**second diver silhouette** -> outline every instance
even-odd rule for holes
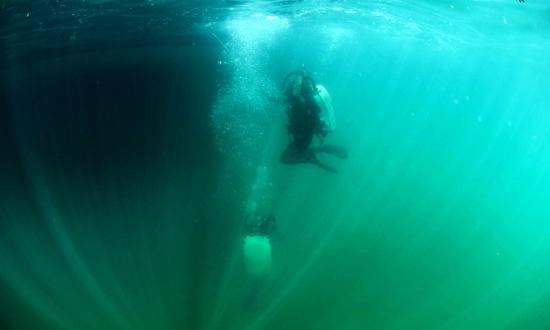
[[[287,128],[291,141],[281,155],[280,161],[285,164],[310,163],[330,172],[337,174],[337,170],[330,166],[321,162],[316,156],[320,153],[327,153],[343,159],[347,159],[347,150],[342,146],[328,145],[324,144],[325,137],[335,129],[335,123],[330,96],[325,88],[321,85],[317,85],[304,68],[290,73],[285,78],[282,85],[282,90],[286,97],[288,121]],[[317,148],[310,146],[315,136],[319,139],[320,144]]]

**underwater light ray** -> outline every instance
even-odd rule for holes
[[[151,256],[149,243],[150,237],[148,237],[145,226],[144,217],[138,216],[140,221],[136,221],[139,227],[139,235],[141,239],[140,246],[144,247],[139,253],[143,258],[144,265],[143,270],[146,274],[150,287],[154,297],[148,300],[149,309],[155,309],[155,315],[157,319],[155,322],[155,326],[162,327],[161,325],[167,326],[169,324],[168,317],[160,292],[158,284],[158,278],[154,270],[157,267],[153,267],[153,260]],[[138,215],[144,214],[142,208],[143,202],[138,202],[135,207]]]
[[[501,290],[508,284],[513,283],[513,278],[515,274],[521,272],[522,265],[517,265],[515,269],[510,271],[510,272],[496,283],[483,295],[470,303],[468,306],[461,310],[456,312],[452,319],[448,320],[445,324],[438,328],[440,330],[454,329],[456,325],[463,321],[471,314],[475,311],[480,309],[483,304],[488,302]],[[527,311],[531,306],[535,305],[536,298],[531,300],[531,305],[524,304],[522,308]],[[528,259],[527,256],[521,264],[526,264]],[[550,291],[550,284],[546,286],[546,291]],[[540,298],[545,290],[541,290],[539,296]],[[543,238],[539,242],[540,243],[544,242]],[[519,313],[517,309],[515,313]]]
[[[500,280],[494,284],[492,288],[465,308],[457,312],[456,315],[440,328],[440,330],[452,329],[455,324],[465,319],[473,311],[484,303],[488,301],[508,284],[514,283],[512,278],[517,274],[522,273],[523,268],[532,260],[535,259],[535,255],[547,242],[547,238],[550,233],[550,226],[548,226],[545,231],[546,234],[541,234],[541,236],[531,248],[531,252],[523,257],[522,261],[518,261],[513,269],[512,269],[504,276]],[[538,185],[544,185],[544,179],[550,169],[550,164],[547,164],[544,170],[540,171],[535,180],[536,184],[532,185],[530,189],[524,193],[526,196],[530,196],[537,191]],[[520,210],[529,210],[529,200],[525,198],[518,201],[519,204],[515,206]],[[541,297],[545,292],[550,291],[550,283],[548,283],[545,289],[540,290],[538,297]],[[550,139],[550,129],[546,131],[546,137]],[[535,298],[531,299],[531,304],[534,305],[536,300]],[[524,305],[522,309],[527,310],[529,306]]]
[[[52,203],[46,196],[47,192],[35,185],[34,188],[39,197],[42,213],[60,250],[81,282],[97,303],[117,326],[128,329],[131,328],[129,324],[116,309],[109,297],[102,288],[88,268],[84,261],[80,256],[75,246],[66,230],[57,216]],[[50,205],[49,207],[44,205]]]
[[[117,299],[120,304],[118,306],[121,313],[127,317],[128,321],[131,325],[131,329],[145,329],[144,322],[139,321],[141,316],[137,313],[134,303],[133,305],[128,296],[131,292],[124,287],[125,283],[121,278],[122,274],[115,269],[111,256],[113,251],[107,247],[106,242],[96,234],[96,240],[93,244],[89,244],[94,250],[96,255],[105,256],[101,261],[104,263],[101,273],[104,279],[104,283],[108,283],[109,295],[112,300]],[[72,189],[66,186],[64,190],[66,196],[70,198],[69,204],[74,205],[78,205],[83,202],[85,203],[85,209],[89,210],[85,216],[92,220],[97,219],[111,223],[116,223],[118,220],[114,206],[117,202],[112,198],[106,198],[109,203],[105,204],[106,200],[105,192],[101,192],[98,188],[97,183],[90,177],[86,177],[74,181],[87,182],[86,190],[89,195],[81,200],[75,199],[76,195],[71,194]],[[79,218],[85,220],[80,211],[68,208],[64,217],[68,219],[74,219]],[[87,235],[91,237],[91,234],[99,230],[99,228],[96,223],[94,227],[88,228]],[[105,205],[101,212],[96,211],[97,205]],[[95,269],[99,269],[100,264],[95,264]],[[80,237],[76,234],[75,237]]]
[[[398,140],[400,141],[402,147],[409,147],[409,153],[398,154],[392,162],[398,164],[404,163],[407,159],[407,173],[411,173],[415,163],[419,163],[422,159],[410,159],[413,152],[414,141],[430,123],[426,120],[408,130],[405,135],[399,136]],[[396,74],[401,71],[404,64],[404,60],[408,57],[406,52],[402,52],[401,58],[397,61],[403,64],[393,66],[395,73],[388,75],[391,77],[386,85],[382,87],[380,94],[388,95],[376,105],[376,108],[386,109],[390,109],[390,106],[398,94],[397,85],[393,82],[402,80],[402,73]],[[380,127],[385,127],[385,123],[389,120],[385,117],[400,113],[393,110],[379,111],[372,118],[364,119],[370,122],[373,122],[372,127],[378,130],[371,134],[376,134],[385,137],[387,134],[390,139],[389,133],[384,132]],[[390,173],[394,173],[393,177],[400,174],[387,169],[384,173],[384,180],[375,181],[378,185],[373,187],[369,187],[369,191],[373,191],[377,194],[378,200],[389,193],[392,188],[388,186],[382,189],[380,185],[384,181],[391,180]],[[371,143],[372,136],[365,135],[357,149],[357,151],[367,150]],[[423,87],[421,83],[414,85],[410,93],[414,94]],[[360,186],[366,186],[361,181],[356,179],[355,185]],[[359,177],[364,177],[364,182],[371,180],[366,176],[356,175]],[[369,204],[369,208],[373,208],[378,202]],[[399,149],[395,145],[391,145],[391,149]],[[433,94],[432,98],[437,97]]]
[[[433,232],[445,224],[445,220],[447,219],[455,205],[458,201],[457,196],[463,196],[475,183],[475,179],[480,171],[489,154],[491,147],[490,143],[484,144],[484,152],[482,156],[478,158],[468,166],[467,170],[463,169],[464,174],[462,175],[460,187],[456,186],[453,195],[457,198],[447,198],[447,202],[444,206],[440,207],[438,212],[434,215],[434,219],[439,219],[439,221],[434,222],[432,228],[423,234],[424,238],[419,237],[414,246],[417,246],[426,242],[430,238],[429,234]],[[460,155],[467,155],[469,150],[476,146],[478,141],[470,139],[469,143],[463,143],[461,150],[455,150],[453,154]],[[487,99],[483,104],[481,112],[486,114],[487,109],[491,107],[493,97],[491,93],[487,93]],[[472,125],[470,131],[474,132],[477,128]],[[497,86],[493,85],[493,90],[497,91]],[[494,141],[495,137],[488,141]],[[413,249],[408,250],[412,251]]]
[[[385,181],[387,181],[388,171],[384,171],[382,175],[375,178],[359,173],[354,177],[353,185],[362,192],[357,194],[360,199],[365,188],[373,202],[369,202],[363,213],[368,214],[376,207],[385,195],[389,187],[382,189]],[[374,115],[365,119],[372,123],[371,128],[377,129],[370,131],[369,135],[365,134],[359,142],[356,142],[354,147],[356,155],[350,159],[350,168],[358,167],[358,171],[363,171],[366,169],[355,166],[354,159],[358,162],[363,162],[363,158],[358,158],[370,151],[375,136],[384,136],[385,134],[380,127],[384,127],[384,123],[388,120],[385,117],[389,114],[385,111],[376,111]],[[401,79],[401,65],[393,65],[393,71],[388,76],[389,78],[381,88],[380,94],[384,94],[387,96],[378,100],[374,107],[382,109],[389,108],[391,102],[397,94],[398,88],[397,82]],[[407,54],[403,52],[401,57],[397,61],[401,64],[405,59]],[[363,120],[357,120],[357,124],[363,126]],[[367,183],[371,183],[367,188],[363,187],[367,187]],[[378,144],[373,147],[379,147]],[[358,132],[362,131],[361,127]],[[375,142],[378,142],[378,137]]]
[[[421,244],[425,240],[429,239],[429,234],[436,229],[432,229],[425,228],[422,230],[426,231],[421,235],[417,235],[414,240],[410,243],[410,247],[404,252],[401,255],[400,261],[396,260],[392,266],[388,271],[392,272],[397,270],[399,265],[407,261],[407,257],[413,253],[413,246]],[[418,125],[415,130],[411,130],[408,138],[412,138],[418,134],[424,128],[428,125],[429,121],[425,120]],[[380,187],[375,186],[371,186],[368,191],[378,192],[377,196],[379,197],[377,199],[380,203],[385,195],[381,193]],[[374,209],[378,203],[376,200],[369,204],[365,213],[367,213]],[[446,218],[445,214],[444,209],[440,209],[440,214],[438,218],[442,221]],[[445,206],[446,209],[451,210],[452,208],[452,200],[448,199],[448,205]],[[367,137],[365,137],[363,144],[368,145]],[[423,200],[429,200],[429,195],[425,195]],[[407,173],[411,173],[413,164],[412,164]],[[457,197],[461,194],[456,192],[453,195]],[[435,94],[432,94],[432,98],[435,100],[436,96]],[[433,103],[434,102],[427,102],[426,105]],[[416,159],[417,164],[421,159]],[[381,287],[381,285],[375,285],[375,287]],[[420,239],[424,235],[424,240]],[[378,185],[382,184],[378,181]],[[380,126],[379,124],[374,126]],[[401,156],[400,159],[404,159]],[[455,152],[459,152],[458,150]],[[413,241],[417,241],[416,243]]]
[[[430,222],[430,227],[425,227],[424,231],[415,236],[417,238],[409,242],[408,249],[403,251],[398,259],[394,260],[390,272],[394,272],[408,260],[419,247],[426,243],[431,237],[444,223],[449,217],[454,208],[458,205],[460,196],[463,196],[464,192],[467,191],[468,186],[465,184],[461,184],[460,190],[458,186],[447,196],[445,204],[441,204],[437,210],[433,213],[431,217],[434,221]],[[473,178],[473,173],[468,176]]]
[[[68,233],[62,223],[51,195],[51,193],[42,179],[45,175],[39,166],[41,162],[33,153],[33,148],[27,146],[28,141],[23,134],[21,129],[17,129],[17,140],[26,173],[29,179],[30,189],[38,210],[42,218],[45,222],[54,240],[63,256],[70,266],[75,275],[79,278],[84,287],[97,304],[106,314],[114,324],[124,329],[128,329],[132,328],[128,322],[117,309],[97,281],[85,263],[80,256]]]
[[[264,311],[255,318],[257,319],[245,328],[251,330],[258,329],[263,329],[279,311],[285,300],[287,300],[292,291],[294,291],[302,279],[307,273],[313,265],[313,264],[319,260],[322,254],[326,249],[330,241],[334,238],[336,229],[340,226],[344,218],[344,217],[329,217],[330,212],[324,212],[324,218],[323,222],[332,219],[337,219],[330,222],[331,224],[326,233],[316,247],[304,262],[302,267],[297,272],[289,282],[271,302]]]
[[[49,240],[43,236],[42,228],[37,229],[32,226],[26,226],[29,217],[35,216],[28,214],[15,214],[11,211],[4,221],[5,230],[2,234],[6,235],[3,246],[8,250],[2,258],[2,265],[7,267],[0,272],[0,278],[14,289],[14,292],[22,298],[24,303],[39,311],[37,315],[49,323],[54,323],[58,329],[68,329],[75,328],[74,324],[79,324],[83,329],[87,327],[75,311],[76,305],[65,302],[59,291],[65,283],[59,283],[52,285],[59,279],[59,275],[55,273],[60,266],[54,263],[54,258],[48,258],[46,253],[56,246],[48,246]],[[35,292],[34,296],[29,292]]]
[[[4,283],[14,290],[20,299],[41,319],[59,329],[67,329],[66,317],[61,316],[61,313],[53,308],[55,302],[49,301],[50,299],[44,289],[46,286],[42,283],[38,283],[40,276],[36,276],[32,279],[28,277],[29,272],[24,270],[20,270],[22,261],[18,258],[18,265],[10,261],[10,256],[14,251],[5,251],[0,246],[0,257],[2,261],[0,264],[0,282]],[[21,256],[24,258],[25,254],[20,252]],[[40,273],[30,272],[33,274],[38,274]]]
[[[241,259],[242,249],[240,239],[238,243],[233,245],[232,252],[230,253],[230,257],[226,267],[224,267],[224,274],[219,287],[218,293],[215,305],[213,308],[213,312],[207,323],[206,329],[218,329],[220,328],[219,324],[229,304],[233,303],[229,294],[229,289],[233,284],[234,275],[238,270],[238,265]]]

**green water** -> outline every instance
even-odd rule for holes
[[[550,7],[542,1],[501,1],[425,1],[415,4],[392,1],[367,1],[225,4],[217,7],[224,19],[205,19],[194,28],[195,36],[181,43],[112,47],[96,52],[73,47],[70,55],[27,62],[11,60],[15,67],[3,70],[7,108],[0,147],[4,147],[0,192],[0,301],[5,329],[517,329],[550,330],[550,171],[550,60]],[[339,172],[331,174],[309,164],[283,165],[278,160],[287,143],[285,107],[277,101],[281,79],[302,64],[331,92],[338,126],[325,142],[347,146],[348,160],[320,156]],[[257,288],[257,304],[252,308],[245,303],[252,283],[242,263],[243,216],[253,194],[258,165],[268,167],[271,207],[278,223],[272,238],[272,269]],[[209,10],[197,11],[208,17]]]
[[[330,90],[336,107],[338,128],[326,141],[348,146],[351,158],[343,163],[324,158],[341,171],[335,177],[311,166],[286,167],[277,163],[278,152],[267,161],[273,172],[275,195],[274,207],[286,237],[275,257],[275,270],[266,294],[270,299],[264,312],[252,318],[253,328],[293,329],[547,329],[550,325],[547,314],[550,283],[548,192],[548,88],[550,69],[548,60],[547,26],[537,14],[522,12],[510,4],[454,3],[420,6],[405,5],[396,13],[383,6],[364,8],[371,16],[356,21],[354,8],[342,8],[299,22],[260,16],[228,23],[230,33],[235,75],[255,84],[266,76],[278,77],[304,63],[315,75],[315,79]],[[281,150],[287,141],[278,137],[264,143],[267,149]],[[264,131],[275,130],[272,123],[266,123]],[[274,110],[273,120],[284,122]]]

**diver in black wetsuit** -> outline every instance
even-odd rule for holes
[[[328,129],[325,123],[321,122],[320,113],[321,111],[315,97],[318,92],[315,82],[309,75],[306,70],[302,69],[297,71],[289,73],[285,78],[282,85],[283,91],[286,97],[288,121],[287,130],[290,136],[290,143],[281,155],[280,160],[284,164],[311,163],[333,173],[337,172],[334,168],[322,163],[317,159],[316,155],[322,152],[332,154],[343,159],[347,158],[347,153],[344,147],[323,145],[324,139],[328,133]],[[309,147],[315,135],[321,141],[321,146],[317,148]]]
[[[270,213],[268,216],[253,215],[251,219],[246,219],[246,224],[245,230],[247,235],[254,235],[259,236],[270,237],[276,228],[276,219],[273,213]]]

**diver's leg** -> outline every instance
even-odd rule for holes
[[[293,164],[302,163],[305,161],[304,160],[293,145],[294,144],[289,144],[282,153],[280,157],[280,162],[284,164]]]
[[[292,134],[292,140],[287,147],[283,152],[280,157],[281,163],[288,164],[295,164],[308,162],[307,155],[308,151],[308,147],[311,141],[311,137],[309,136],[299,133]]]
[[[337,173],[335,169],[327,165],[320,162],[317,158],[314,149],[309,148],[301,153],[296,150],[292,144],[284,150],[280,157],[280,162],[284,164],[291,164],[310,163],[330,172]]]

